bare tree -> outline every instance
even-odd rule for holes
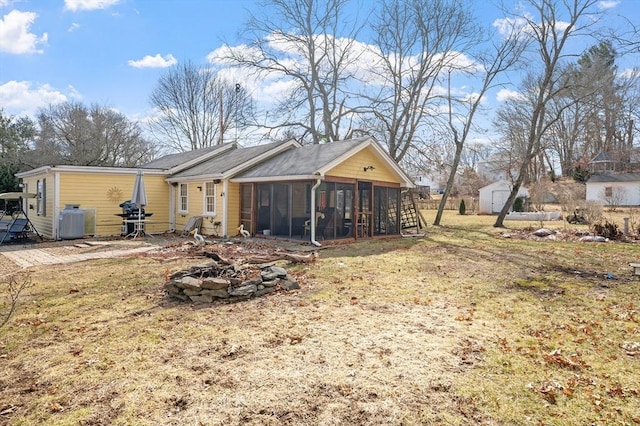
[[[482,76],[480,86],[478,91],[461,100],[453,96],[451,89],[451,75],[448,73],[448,109],[447,120],[450,136],[455,147],[455,152],[445,190],[440,202],[433,225],[439,225],[445,208],[449,193],[453,187],[461,158],[467,140],[474,124],[474,118],[487,91],[496,86],[496,78],[517,63],[526,45],[519,36],[518,28],[512,25],[498,43],[493,45],[493,51],[489,54],[482,54],[477,56],[477,63],[481,69],[475,71]]]
[[[32,149],[26,156],[25,162],[32,168],[47,164],[62,164],[92,166],[134,166],[149,161],[155,155],[155,148],[143,138],[139,126],[128,120],[124,115],[105,106],[95,105],[88,107],[79,103],[65,103],[49,106],[39,111],[37,119],[39,129]]]
[[[580,159],[590,159],[600,152],[605,152],[619,162],[620,170],[629,165],[630,155],[633,148],[634,120],[639,114],[639,103],[640,87],[637,73],[621,73],[617,71],[616,59],[617,55],[611,42],[607,40],[587,49],[575,64],[570,64],[563,73],[567,81],[567,88],[550,102],[549,109],[559,114],[559,118],[549,130],[548,138],[560,161],[563,175],[572,176],[574,167]]]
[[[269,130],[291,129],[313,143],[338,140],[347,135],[354,126],[353,119],[354,109],[348,104],[349,96],[348,83],[354,80],[358,55],[353,48],[358,30],[355,25],[343,25],[342,16],[348,0],[264,0],[261,9],[270,11],[264,16],[252,15],[246,25],[246,33],[250,38],[248,45],[237,48],[226,47],[220,60],[253,73],[258,78],[279,78],[284,85],[290,85],[290,90],[276,105],[270,116],[275,122],[264,123]]]
[[[594,20],[587,20],[591,8],[596,4],[597,0],[528,0],[524,2],[533,8],[535,15],[522,14],[517,18],[527,24],[523,28],[523,34],[529,35],[542,67],[539,77],[534,79],[531,107],[531,115],[527,118],[526,125],[520,125],[525,131],[525,152],[517,176],[514,180],[511,193],[496,220],[493,226],[503,227],[503,222],[513,203],[524,180],[531,162],[539,153],[543,136],[550,125],[548,114],[549,103],[564,89],[560,72],[563,58],[567,56],[566,45],[569,39],[592,24]]]
[[[374,53],[377,58],[377,64],[372,70],[374,76],[370,86],[380,88],[375,92],[371,90],[364,96],[370,103],[370,113],[375,118],[368,122],[378,139],[386,144],[389,154],[400,163],[412,147],[424,153],[429,141],[424,137],[432,132],[426,128],[443,124],[439,110],[445,101],[440,89],[446,80],[447,73],[460,72],[470,67],[468,61],[463,53],[479,43],[479,31],[473,20],[470,10],[460,0],[386,0],[382,4],[373,26],[376,35]]]
[[[161,76],[150,97],[150,101],[158,114],[150,123],[151,129],[161,143],[173,151],[188,151],[211,146],[231,140],[227,132],[235,128],[237,134],[239,124],[246,116],[252,105],[249,95],[239,84],[228,82],[218,76],[212,67],[200,67],[189,61],[181,65],[173,67]]]

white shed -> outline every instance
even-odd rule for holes
[[[509,181],[504,180],[500,180],[484,187],[479,190],[479,214],[488,214],[499,213],[505,204],[513,187]],[[518,192],[518,196],[523,197],[528,197],[528,190],[521,186]]]
[[[589,201],[599,201],[605,205],[620,206],[640,206],[640,173],[622,173],[618,174],[593,174],[586,184],[586,199]]]

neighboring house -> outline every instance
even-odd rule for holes
[[[613,173],[616,168],[616,163],[607,152],[601,151],[592,159],[588,162],[590,174],[609,173]]]
[[[500,180],[479,189],[479,214],[490,214],[499,213],[504,206],[513,188],[511,183],[505,180]],[[518,192],[518,197],[528,197],[528,190],[522,186]]]
[[[477,173],[481,176],[491,181],[505,180],[507,177],[506,169],[505,165],[505,161],[500,158],[500,156],[494,155],[492,157],[478,161],[476,167]]]
[[[640,173],[629,173],[613,174],[608,173],[604,174],[595,174],[590,177],[586,184],[586,199],[589,201],[598,201],[606,205],[615,207],[620,206],[640,206]]]
[[[66,166],[48,166],[17,174],[27,191],[36,192],[38,196],[30,207],[29,216],[39,231],[48,238],[58,238],[61,214],[66,204],[78,204],[85,213],[85,234],[90,235],[117,235],[121,232],[120,203],[130,200],[137,171],[143,171],[148,200],[145,211],[154,213],[146,225],[147,232],[182,231],[192,217],[202,217],[200,232],[205,235],[236,236],[240,225],[253,234],[259,233],[289,238],[324,239],[359,238],[400,233],[401,189],[414,187],[411,180],[372,137],[302,147],[294,140],[244,148],[231,143],[180,154],[167,155],[137,168],[113,168]]]
[[[436,180],[432,176],[426,175],[419,175],[413,177],[413,181],[416,186],[416,190],[420,198],[429,198],[432,191],[436,194],[439,190],[439,186]]]

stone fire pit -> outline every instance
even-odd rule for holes
[[[254,297],[259,297],[273,292],[300,288],[297,282],[284,268],[276,266],[266,266],[262,267],[254,266],[239,269],[230,265],[222,265],[214,261],[207,264],[192,267],[187,270],[177,272],[170,275],[169,280],[164,286],[169,296],[182,300],[200,303],[211,303],[215,301],[233,301],[242,300]]]

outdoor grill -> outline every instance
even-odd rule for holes
[[[139,220],[143,220],[149,217],[154,213],[147,213],[144,208],[139,208],[136,204],[129,200],[124,202],[119,205],[122,209],[122,213],[117,215],[118,216],[122,217],[123,220],[121,230],[121,235],[124,236],[129,235],[135,232],[135,223],[132,221]]]

